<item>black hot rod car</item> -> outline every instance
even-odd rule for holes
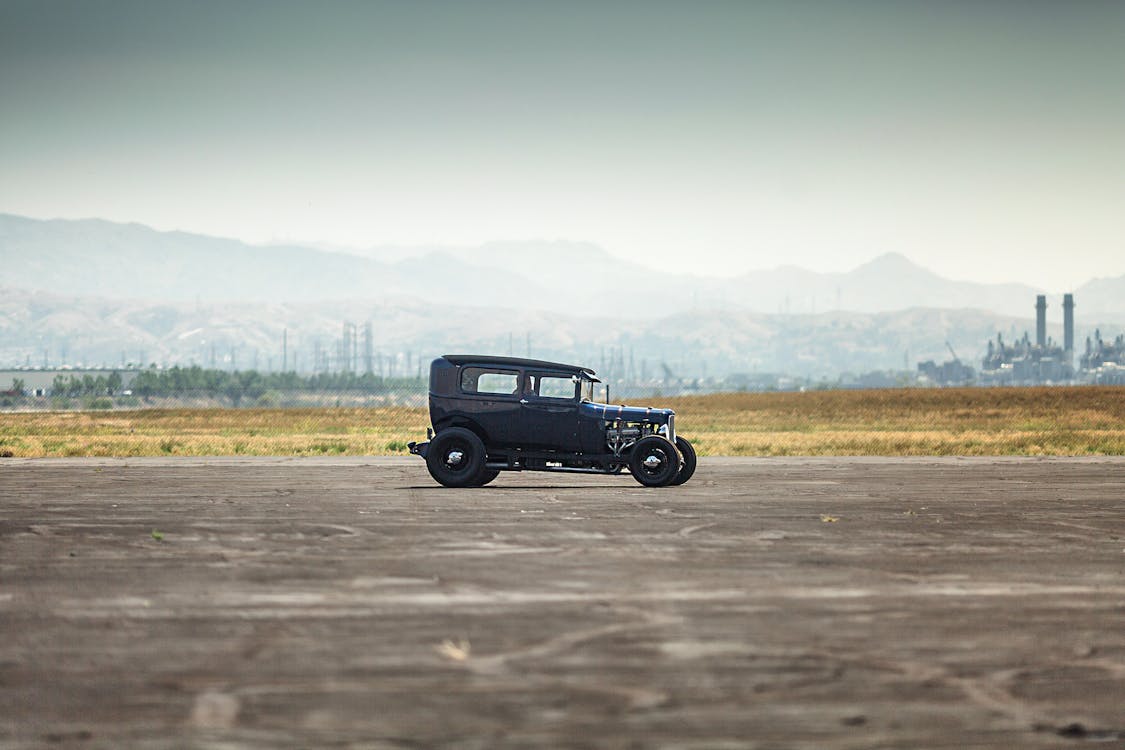
[[[427,442],[409,444],[410,453],[424,457],[431,476],[443,486],[472,488],[490,483],[502,471],[525,470],[617,474],[627,469],[640,484],[653,487],[683,484],[695,472],[696,456],[690,442],[676,434],[673,410],[604,404],[594,402],[594,384],[600,382],[590,368],[531,359],[468,355],[445,355],[430,363],[429,408],[431,423]]]

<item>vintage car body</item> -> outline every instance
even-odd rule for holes
[[[689,442],[675,433],[675,416],[672,410],[602,404],[593,402],[594,371],[586,367],[532,359],[478,355],[446,355],[431,362],[429,406],[431,425],[429,442],[409,443],[410,452],[425,458],[432,477],[446,486],[479,486],[491,481],[502,471],[534,470],[616,474],[626,469],[645,486],[683,484],[695,470],[695,453]]]

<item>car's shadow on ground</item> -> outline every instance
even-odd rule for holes
[[[583,485],[529,485],[507,486],[496,486],[490,485],[482,487],[458,488],[446,488],[434,485],[408,486],[396,488],[402,490],[423,490],[427,489],[485,491],[515,492],[531,490],[585,490],[608,489],[647,489],[639,484],[629,485],[595,485],[585,484]]]

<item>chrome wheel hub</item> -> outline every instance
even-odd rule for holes
[[[657,469],[662,463],[662,459],[655,455],[648,455],[642,462],[645,468],[652,470]]]
[[[449,451],[446,460],[447,464],[455,466],[460,464],[464,458],[463,452],[459,450]]]

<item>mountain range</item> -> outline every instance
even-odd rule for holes
[[[616,258],[594,244],[571,242],[504,242],[469,248],[377,248],[357,254],[295,245],[261,247],[232,240],[95,220],[44,221],[0,214],[0,366],[76,364],[193,364],[262,369],[339,367],[345,320],[355,324],[349,343],[352,360],[364,349],[363,326],[372,326],[372,353],[383,371],[411,372],[427,357],[455,350],[535,356],[580,362],[621,373],[628,365],[635,376],[667,366],[680,377],[696,378],[734,373],[779,372],[816,378],[879,369],[912,369],[919,359],[948,360],[950,347],[972,364],[998,332],[1011,340],[1034,328],[1034,287],[948,281],[896,254],[884,255],[847,273],[816,273],[788,265],[723,280],[672,270],[656,271]],[[1125,320],[1125,276],[1091,281],[1076,290],[1078,342],[1099,326],[1112,334]],[[1061,339],[1061,299],[1051,294],[1047,332]]]
[[[880,312],[916,307],[983,309],[1010,316],[1031,316],[1038,288],[1017,284],[985,284],[948,280],[892,252],[844,273],[820,273],[787,265],[728,278],[700,276],[689,266],[659,272],[615,257],[594,244],[562,241],[493,242],[473,247],[376,248],[352,253],[297,245],[255,246],[236,240],[95,220],[39,220],[0,214],[0,286],[72,295],[165,302],[202,301],[286,303],[358,299],[391,301],[413,299],[439,305],[490,306],[501,300],[510,307],[590,315],[604,313],[612,317],[643,318],[652,315],[654,301],[664,313],[718,308],[769,313],[815,313],[829,311]],[[1074,291],[1081,313],[1104,316],[1125,313],[1125,275],[1091,281]],[[1057,308],[1062,295],[1052,294],[1048,304]]]

